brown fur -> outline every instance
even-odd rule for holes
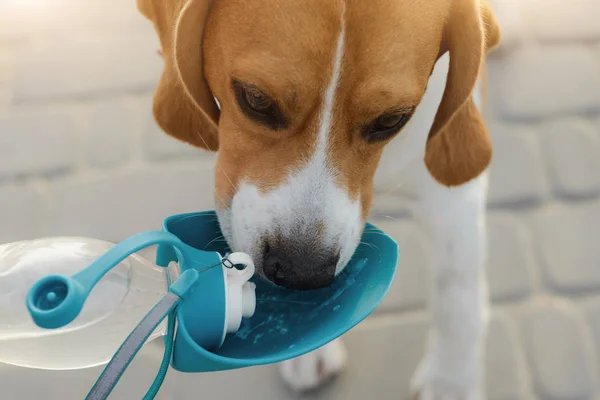
[[[211,150],[217,150],[218,146],[217,122],[219,117],[219,110],[210,93],[202,72],[202,52],[192,50],[196,46],[199,50],[204,28],[204,21],[208,15],[209,2],[201,1],[171,0],[138,0],[137,5],[141,13],[153,22],[159,38],[165,63],[164,70],[154,95],[153,112],[158,125],[169,134],[188,143]],[[176,30],[177,21],[181,18],[181,28]]]
[[[445,27],[442,49],[447,49],[450,54],[450,66],[446,88],[429,136],[426,149],[425,162],[432,176],[439,182],[447,186],[458,186],[476,177],[488,167],[492,156],[492,144],[484,122],[479,112],[473,103],[471,93],[482,70],[483,58],[484,54],[499,42],[499,29],[488,3],[469,0],[455,0]]]
[[[194,145],[212,150],[219,148],[216,185],[217,200],[227,206],[241,180],[246,179],[265,191],[277,186],[287,175],[310,157],[315,145],[323,90],[329,83],[336,43],[340,27],[341,1],[307,0],[252,1],[244,0],[213,0],[212,4],[206,0],[138,0],[138,8],[154,23],[165,53],[165,68],[155,96],[154,113],[158,124],[169,134]],[[360,127],[393,107],[418,106],[435,61],[448,50],[450,54],[450,67],[446,89],[427,141],[425,162],[433,177],[446,186],[459,185],[479,175],[489,164],[492,152],[490,139],[483,121],[471,100],[471,93],[481,69],[485,52],[498,44],[499,30],[487,2],[476,0],[411,0],[390,2],[386,0],[345,0],[347,33],[341,80],[336,96],[328,160],[338,173],[337,180],[353,197],[360,196],[365,219],[371,206],[374,174],[385,143],[368,144],[359,137]],[[276,98],[291,117],[289,129],[274,132],[247,119],[237,106],[230,84],[232,77],[249,81]],[[222,108],[220,114],[212,95],[218,98]]]

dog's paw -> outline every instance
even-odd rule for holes
[[[344,368],[347,362],[347,352],[342,342],[338,339],[328,344],[321,348],[297,358],[283,362],[280,366],[280,372],[283,379],[287,386],[294,391],[299,392],[311,391],[317,389],[327,382],[336,377]]]
[[[413,400],[485,400],[482,381],[478,362],[465,360],[463,366],[455,369],[445,368],[439,363],[429,357],[425,357],[413,377],[411,383],[411,392]]]

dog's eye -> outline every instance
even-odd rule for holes
[[[364,129],[363,134],[364,138],[369,142],[375,142],[384,140],[389,138],[398,132],[410,119],[413,113],[413,109],[406,111],[382,115]]]
[[[247,105],[255,111],[263,113],[268,113],[273,107],[273,101],[267,96],[259,90],[255,88],[249,88],[245,87],[241,90],[243,90],[244,101],[248,104]]]
[[[406,114],[399,114],[397,115],[386,115],[381,117],[377,119],[374,126],[374,130],[383,130],[392,129],[405,120],[409,116]]]
[[[242,112],[249,118],[274,130],[284,129],[287,125],[287,121],[281,113],[277,104],[273,99],[257,87],[234,80],[232,85],[236,100]]]

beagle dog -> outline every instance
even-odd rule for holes
[[[302,290],[325,287],[343,270],[357,246],[373,203],[374,177],[385,149],[396,165],[415,166],[422,221],[430,230],[435,252],[430,301],[431,325],[426,354],[412,381],[414,393],[425,399],[473,400],[484,398],[482,363],[486,327],[485,238],[486,171],[493,153],[490,138],[481,115],[485,54],[499,43],[499,28],[486,0],[138,0],[139,11],[153,22],[164,53],[164,70],[154,95],[153,112],[158,125],[168,134],[195,146],[217,152],[214,192],[218,217],[226,240],[233,250],[247,252],[256,260],[258,276],[280,286]],[[312,389],[340,371],[347,361],[343,344],[338,340],[316,351],[281,365],[282,376],[292,389]],[[441,63],[445,82],[437,100],[428,99],[428,83]],[[414,119],[429,118],[428,129],[415,129]]]

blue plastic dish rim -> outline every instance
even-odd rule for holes
[[[198,345],[189,335],[184,323],[179,317],[178,311],[178,326],[176,336],[182,335],[185,341],[192,345],[192,348],[213,361],[229,365],[233,368],[238,367],[245,367],[249,365],[263,365],[281,362],[282,358],[274,357],[248,358],[239,359],[222,356],[209,351]],[[386,287],[381,293],[381,300],[371,307],[353,324],[351,324],[338,335],[330,335],[320,346],[309,346],[307,349],[289,353],[285,359],[290,359],[298,357],[311,352],[321,347],[325,344],[329,343],[342,336],[362,322],[375,311],[389,291],[396,275],[399,258],[399,247],[396,241],[379,228],[371,223],[366,223],[365,229],[375,229],[380,232],[395,245],[396,249],[392,277]],[[163,229],[169,233],[168,226],[176,220],[184,218],[201,217],[212,216],[217,217],[216,212],[213,210],[209,211],[197,212],[173,215],[166,218],[163,222]],[[185,245],[189,246],[186,242]]]

